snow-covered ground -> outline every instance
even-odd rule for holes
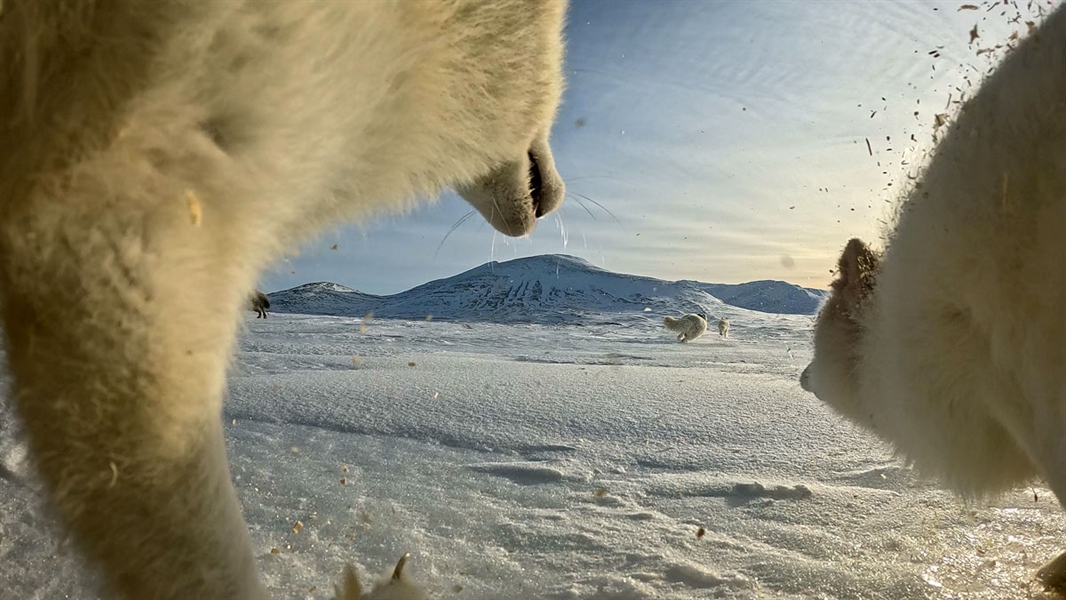
[[[916,476],[879,443],[800,390],[796,378],[810,356],[810,317],[773,315],[735,309],[729,340],[712,335],[681,345],[660,324],[661,315],[628,316],[617,324],[498,324],[273,314],[266,322],[248,315],[225,409],[231,466],[264,576],[278,598],[326,598],[345,561],[355,560],[364,573],[379,573],[408,551],[410,572],[443,599],[497,600],[560,599],[603,600],[737,598],[1026,598],[1031,573],[1066,547],[1066,518],[1052,495],[1042,487],[1020,489],[993,502],[968,505]],[[45,511],[6,406],[0,409],[0,599],[97,599],[93,579],[69,550]]]

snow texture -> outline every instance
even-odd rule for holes
[[[264,576],[277,598],[326,598],[345,561],[354,560],[364,577],[385,571],[405,552],[413,553],[407,567],[440,598],[478,600],[615,600],[737,598],[997,599],[1026,597],[1034,570],[1063,550],[1066,522],[1056,500],[1042,487],[1024,488],[990,502],[965,504],[930,482],[919,480],[882,445],[839,418],[796,383],[810,356],[810,317],[762,313],[721,305],[734,324],[729,340],[711,336],[678,345],[655,311],[546,324],[357,319],[349,317],[275,314],[264,322],[248,312],[224,413],[232,472]],[[5,399],[0,451],[0,599],[98,599],[97,580],[69,547],[45,504]]]

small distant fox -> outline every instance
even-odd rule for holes
[[[727,338],[729,333],[730,327],[730,323],[728,319],[723,318],[719,321],[718,325],[719,335],[724,338]]]
[[[705,333],[707,328],[707,316],[703,313],[690,313],[676,319],[668,316],[664,318],[664,325],[670,330],[678,332],[677,341],[683,343],[697,339]]]
[[[259,290],[255,290],[248,298],[248,309],[257,312],[257,318],[267,318],[267,311],[270,307],[270,302],[268,296]]]

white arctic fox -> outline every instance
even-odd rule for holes
[[[0,291],[7,360],[14,377],[13,396],[29,436],[32,455],[72,536],[121,597],[141,599],[267,599],[227,467],[220,416],[228,364],[243,306],[259,272],[279,254],[331,224],[409,209],[417,199],[452,185],[500,232],[523,236],[562,201],[563,187],[547,139],[561,95],[564,0],[489,0],[298,2],[143,0],[4,0],[0,26]],[[399,577],[382,584],[372,598],[415,598],[419,595]],[[349,576],[345,597],[359,598],[358,584]]]
[[[890,443],[919,469],[937,476],[966,496],[993,493],[1040,476],[1066,507],[1066,7],[1061,7],[1011,53],[966,104],[934,153],[919,184],[910,194],[882,257],[858,240],[849,241],[839,261],[839,275],[815,327],[815,357],[802,376],[803,387]],[[1040,574],[1046,582],[1066,588],[1066,554]]]
[[[678,332],[677,340],[682,343],[691,341],[701,336],[706,332],[707,326],[706,314],[701,313],[690,313],[676,319],[668,316],[664,318],[664,324],[668,329]]]

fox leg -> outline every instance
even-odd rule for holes
[[[176,157],[159,148],[152,165],[109,150],[80,164],[75,175],[2,180],[6,198],[0,204],[0,301],[15,403],[27,430],[33,456],[55,504],[78,545],[102,568],[110,584],[124,597],[163,599],[214,598],[266,599],[227,466],[220,415],[228,361],[244,299],[260,265],[242,245],[255,238],[234,206],[210,201],[242,193],[235,182],[210,181],[211,171],[185,153]]]

